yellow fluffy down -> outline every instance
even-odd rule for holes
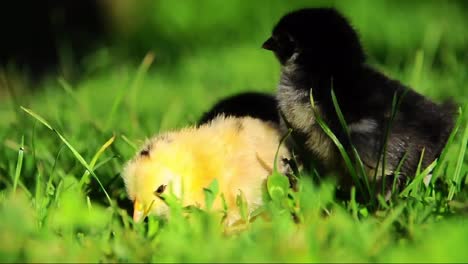
[[[228,209],[227,223],[232,223],[240,219],[236,204],[236,197],[240,189],[245,196],[250,213],[262,204],[262,190],[265,179],[272,173],[274,157],[282,136],[275,124],[248,117],[240,118],[219,116],[209,123],[198,127],[185,128],[181,130],[158,135],[147,141],[135,157],[126,164],[122,174],[129,198],[135,203],[134,219],[138,221],[148,213],[160,215],[166,215],[168,211],[167,205],[154,193],[158,191],[173,192],[182,202],[184,206],[193,205],[203,208],[205,204],[203,188],[208,187],[215,178],[218,182],[220,193],[224,194]],[[280,171],[285,171],[281,158],[290,158],[290,154],[286,147],[281,146],[278,156],[277,164]],[[218,195],[213,205],[213,209],[217,210],[222,208],[221,200]]]

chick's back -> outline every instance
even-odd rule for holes
[[[229,207],[235,207],[236,196],[241,189],[244,194],[249,204],[261,204],[261,190],[263,182],[272,171],[274,159],[279,143],[281,136],[278,127],[274,123],[262,121],[258,119],[248,117],[236,118],[220,116],[214,119],[211,123],[201,126],[198,131],[199,138],[191,136],[191,133],[187,133],[185,140],[194,142],[191,149],[196,157],[193,157],[199,162],[200,170],[195,170],[202,174],[192,178],[204,181],[200,184],[195,183],[195,186],[208,186],[216,177],[220,185],[220,189],[225,195]],[[279,152],[279,157],[290,158],[288,150],[282,146]],[[209,176],[204,176],[204,171],[210,171]],[[278,163],[283,170],[280,160]]]

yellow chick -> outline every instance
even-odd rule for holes
[[[227,226],[241,219],[236,206],[236,199],[240,189],[244,195],[248,205],[250,213],[263,204],[262,189],[267,178],[272,173],[274,159],[282,136],[276,124],[249,117],[227,117],[220,115],[210,122],[197,127],[186,128],[181,130],[162,134],[147,141],[142,150],[137,153],[135,157],[126,164],[122,174],[128,195],[134,204],[134,211],[133,218],[137,222],[144,218],[148,214],[167,216],[169,212],[168,207],[159,197],[163,193],[171,191],[182,202],[183,206],[204,206],[205,198],[203,189],[208,187],[216,178],[219,186],[219,193],[223,193],[228,209],[226,221]],[[277,165],[280,172],[285,172],[289,169],[282,159],[290,159],[290,153],[286,147],[281,146],[278,153]],[[218,196],[213,205],[214,210],[222,209],[222,201]]]

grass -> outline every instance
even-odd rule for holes
[[[0,77],[0,143],[0,241],[0,262],[148,262],[264,261],[311,262],[466,262],[468,255],[464,245],[468,244],[468,191],[466,187],[468,170],[467,142],[468,138],[466,36],[464,28],[467,24],[460,2],[375,1],[339,2],[333,3],[349,16],[359,30],[372,64],[438,102],[450,97],[463,107],[458,127],[439,160],[435,164],[434,178],[427,187],[421,182],[427,171],[423,168],[399,195],[387,202],[380,200],[374,209],[355,200],[341,201],[334,199],[335,184],[325,175],[320,175],[321,185],[315,184],[308,175],[300,175],[299,192],[290,197],[285,196],[281,178],[276,178],[275,200],[263,208],[270,219],[259,218],[245,226],[245,230],[226,234],[219,223],[222,215],[193,209],[188,219],[177,214],[167,222],[152,216],[144,224],[134,224],[126,209],[129,205],[119,172],[145,138],[159,132],[194,124],[204,111],[224,96],[247,90],[274,92],[278,78],[279,67],[272,54],[258,48],[270,32],[272,25],[282,13],[306,4],[300,0],[292,4],[276,2],[270,5],[260,1],[247,5],[242,1],[229,1],[225,9],[214,1],[200,4],[206,15],[201,17],[192,11],[194,3],[178,7],[173,1],[161,2],[159,7],[149,1],[137,13],[141,19],[154,22],[138,24],[125,35],[126,43],[119,47],[118,37],[124,34],[116,30],[116,46],[104,48],[86,61],[88,72],[75,82],[69,82],[66,76],[54,75],[40,84],[31,84],[2,73]],[[219,194],[214,183],[205,190],[208,205]],[[165,28],[156,23],[158,11],[164,14]],[[138,51],[127,55],[131,60],[122,61],[122,50]],[[32,92],[25,92],[21,86],[41,86]],[[243,211],[246,205],[240,196],[238,206]],[[298,224],[291,217],[291,210],[301,220]]]

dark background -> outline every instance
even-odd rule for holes
[[[179,57],[188,52],[193,52],[200,49],[217,49],[234,45],[247,41],[260,41],[264,36],[257,33],[261,31],[268,32],[275,21],[284,13],[299,7],[323,5],[334,6],[341,10],[357,24],[371,57],[380,62],[403,63],[418,47],[434,53],[434,64],[438,64],[444,48],[454,50],[458,55],[466,58],[467,51],[465,26],[467,20],[465,15],[468,5],[467,1],[329,1],[295,1],[291,3],[284,1],[187,1],[175,3],[171,1],[88,0],[72,1],[48,0],[43,1],[21,0],[19,1],[3,1],[0,10],[0,31],[2,35],[0,43],[0,65],[6,68],[13,69],[25,76],[39,79],[49,73],[60,73],[72,78],[79,77],[87,67],[85,58],[94,56],[94,52],[100,48],[110,49],[113,61],[117,60],[138,61],[149,50],[155,50],[162,61],[170,64],[177,63]],[[441,37],[436,47],[424,47],[423,40],[432,37]],[[435,26],[442,32],[425,32],[420,28]],[[387,57],[391,51],[392,59]],[[383,19],[389,17],[393,20]]]

